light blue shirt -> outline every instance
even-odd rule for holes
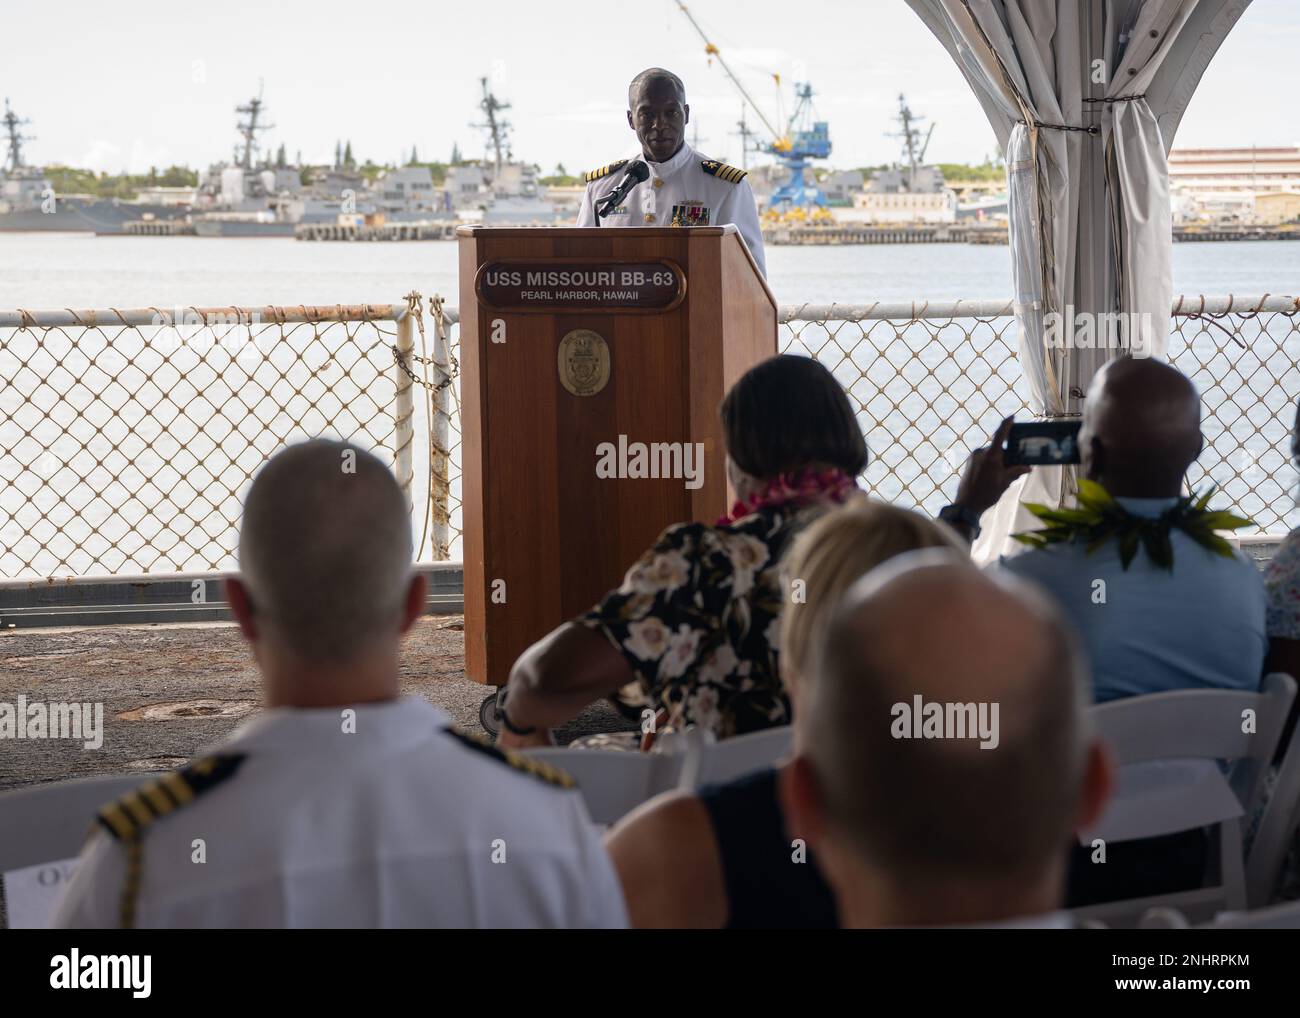
[[[1156,567],[1140,546],[1127,571],[1120,564],[1117,541],[1111,540],[1088,556],[1082,544],[1061,544],[1002,557],[998,565],[1047,589],[1081,636],[1091,662],[1096,702],[1181,688],[1259,689],[1267,644],[1265,629],[1265,586],[1256,565],[1238,552],[1231,559],[1212,552],[1175,527],[1170,536],[1173,553],[1173,572]],[[1176,503],[1177,499],[1115,499],[1130,513],[1154,518]]]

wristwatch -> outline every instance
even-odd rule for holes
[[[938,514],[939,519],[950,524],[959,524],[969,528],[972,543],[981,533],[980,516],[968,507],[960,504],[950,504],[943,507]]]
[[[498,714],[501,724],[510,732],[517,736],[526,736],[534,734],[537,730],[536,726],[524,727],[518,727],[511,722],[506,711],[506,701],[508,694],[508,687],[503,687],[498,700]]]

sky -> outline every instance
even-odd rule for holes
[[[358,160],[405,161],[414,146],[422,160],[447,160],[455,143],[467,158],[485,154],[484,134],[476,128],[482,76],[511,108],[513,152],[551,172],[559,163],[573,173],[623,157],[634,142],[625,120],[627,80],[645,66],[664,65],[684,78],[702,153],[739,163],[741,100],[672,0],[589,4],[420,0],[269,0],[204,4],[81,0],[50,6],[9,1],[0,12],[0,91],[30,123],[26,158],[33,164],[61,163],[107,172],[140,172],[177,163],[199,168],[230,157],[236,140],[234,107],[262,89],[272,125],[263,144],[316,164],[331,161],[336,140],[350,140]],[[935,128],[927,157],[931,162],[980,162],[996,149],[993,134],[966,83],[939,44],[902,0],[691,0],[695,15],[769,118],[776,118],[778,97],[770,75],[779,72],[787,86],[784,106],[790,110],[789,83],[806,79],[814,85],[816,111],[830,126],[835,168],[895,162],[900,144],[890,136],[899,93]],[[1179,129],[1176,146],[1288,145],[1300,142],[1300,127],[1288,113],[1300,88],[1300,0],[1255,0],[1211,63]]]

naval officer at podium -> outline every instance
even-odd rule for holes
[[[700,156],[684,140],[689,111],[682,82],[677,76],[660,67],[638,73],[629,86],[628,124],[640,142],[640,153],[586,173],[586,190],[577,221],[579,227],[721,226],[730,223],[737,227],[760,271],[766,276],[764,249],[755,201],[744,170]]]

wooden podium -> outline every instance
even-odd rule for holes
[[[778,307],[734,226],[686,228],[459,228],[465,644],[465,674],[479,682],[504,685],[513,662],[529,644],[598,601],[668,524],[691,520],[712,522],[728,508],[725,450],[717,408],[728,387],[750,367],[776,353]],[[702,476],[636,476],[685,470],[702,446]]]

